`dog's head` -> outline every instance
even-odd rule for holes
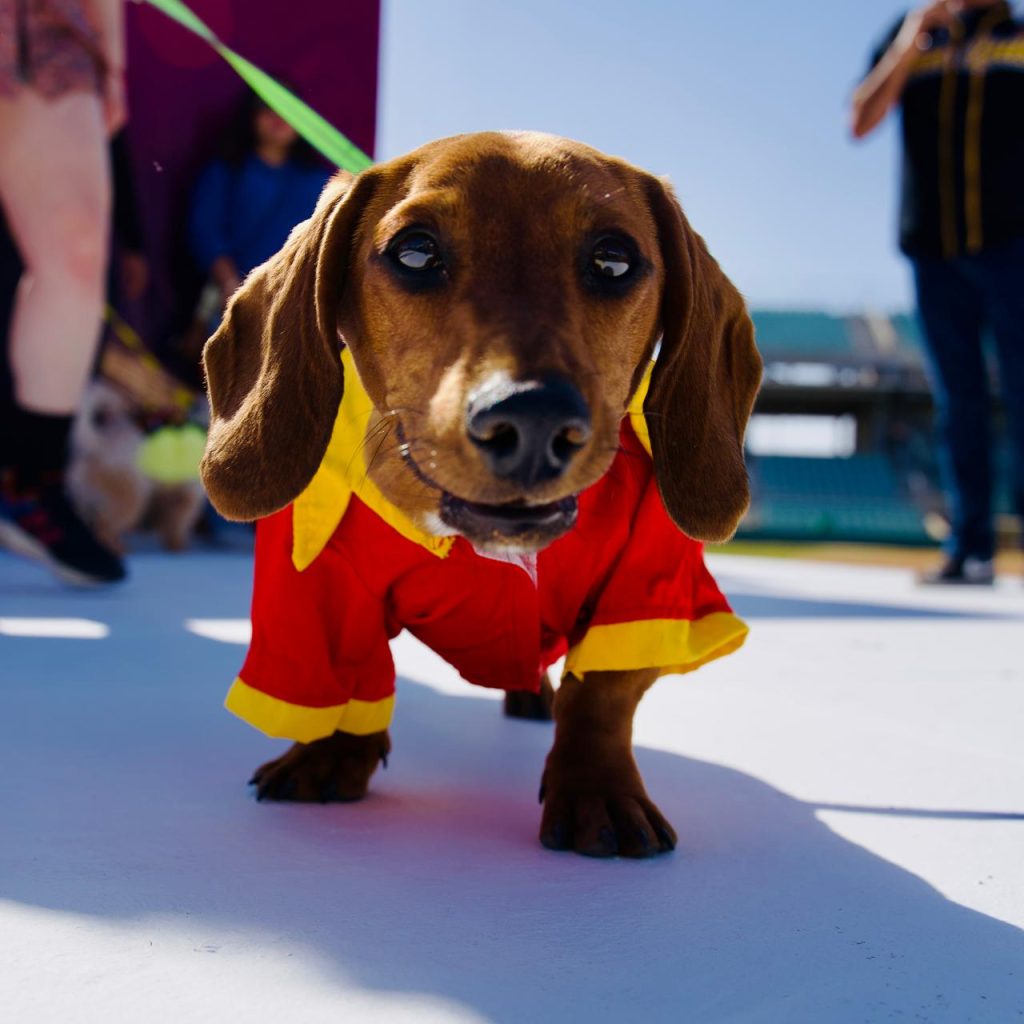
[[[732,534],[749,500],[741,445],[761,368],[744,302],[691,229],[667,184],[636,168],[577,143],[533,133],[488,133],[441,140],[351,179],[341,174],[327,187],[312,218],[297,227],[280,253],[250,275],[236,294],[204,354],[213,418],[202,473],[213,503],[230,518],[249,519],[271,514],[293,500],[308,484],[323,457],[343,390],[340,348],[347,345],[376,410],[365,439],[370,474],[382,492],[430,533],[461,533],[482,547],[541,548],[573,525],[577,494],[603,476],[617,451],[620,422],[660,339],[660,349],[644,407],[658,485],[668,512],[683,531],[697,539],[723,540]]]
[[[110,464],[134,465],[144,434],[137,421],[137,410],[120,390],[100,378],[90,383],[83,395],[72,427],[71,446],[75,458],[86,458]]]

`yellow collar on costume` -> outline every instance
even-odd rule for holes
[[[294,502],[292,562],[299,572],[307,568],[322,551],[341,522],[353,494],[401,535],[441,558],[448,555],[455,538],[430,535],[386,498],[369,476],[366,458],[366,430],[375,407],[358,376],[350,351],[346,347],[341,354],[344,377],[344,393],[325,455],[311,482]],[[649,386],[650,366],[627,410],[634,431],[646,450],[651,453],[650,439],[643,413],[643,403]]]
[[[650,361],[638,387],[629,404],[627,411],[631,426],[637,438],[650,457],[652,455],[652,448],[649,430],[644,413],[644,405],[649,389],[652,372],[655,364],[654,360]]]
[[[442,558],[447,555],[454,541],[454,537],[437,537],[426,532],[385,497],[369,476],[366,458],[366,430],[375,408],[358,375],[350,351],[346,348],[341,355],[344,377],[344,393],[325,455],[311,482],[294,503],[292,560],[297,570],[301,571],[310,565],[324,548],[339,525],[353,494],[400,534]]]

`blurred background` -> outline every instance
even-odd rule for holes
[[[466,0],[427,4],[404,0],[191,0],[190,6],[225,43],[288,85],[369,155],[384,160],[437,137],[480,129],[528,128],[577,138],[672,179],[690,220],[749,301],[766,365],[765,383],[748,437],[754,500],[739,542],[782,555],[825,544],[833,556],[919,563],[947,532],[937,466],[932,412],[906,262],[896,251],[897,120],[893,117],[865,143],[851,142],[846,110],[874,46],[907,7],[897,0],[837,4],[814,0],[738,0],[728,5],[654,0],[632,5],[595,0],[587,5]],[[143,403],[147,430],[176,418],[199,389],[198,352],[215,311],[202,305],[209,274],[191,234],[198,180],[237,128],[247,87],[211,47],[146,3],[127,3],[129,124],[114,147],[118,208],[104,367]],[[5,238],[0,259],[0,324],[4,324],[18,270],[16,253]],[[1010,495],[1004,471],[996,500],[1004,542],[1011,547]],[[128,288],[117,261],[146,268]],[[137,357],[142,348],[163,368]]]

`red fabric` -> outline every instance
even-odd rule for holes
[[[301,574],[292,564],[292,508],[259,522],[257,532],[252,644],[240,677],[250,686],[290,703],[314,707],[338,706],[350,699],[379,700],[393,693],[395,674],[387,640],[405,627],[456,668],[470,683],[510,690],[538,690],[541,672],[581,639],[589,626],[653,619],[696,620],[714,612],[729,612],[729,607],[704,565],[701,545],[682,534],[664,511],[653,477],[651,461],[627,425],[623,425],[622,448],[608,474],[581,495],[577,526],[538,555],[538,586],[520,567],[481,556],[461,537],[444,560],[402,537],[355,497],[324,552]]]

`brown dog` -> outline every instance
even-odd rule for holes
[[[643,408],[657,489],[675,526],[693,539],[721,542],[731,536],[749,501],[742,440],[762,370],[743,301],[690,227],[668,186],[654,176],[577,143],[534,133],[486,133],[442,140],[352,178],[340,173],[327,188],[312,218],[296,228],[282,252],[246,279],[205,353],[213,417],[204,466],[204,480],[215,506],[230,518],[253,519],[279,512],[306,489],[323,461],[344,389],[341,349],[346,346],[373,408],[365,435],[373,448],[368,477],[387,501],[430,534],[459,534],[484,551],[539,552],[574,527],[577,497],[602,478],[620,450],[620,426],[661,339]],[[632,714],[644,692],[667,667],[567,673],[554,698],[555,741],[544,770],[542,842],[592,855],[645,856],[675,846],[675,833],[647,795],[631,751]],[[389,745],[386,731],[361,736],[344,731],[295,747],[257,772],[260,795],[292,799],[359,798]],[[512,713],[535,713],[529,700],[511,706]]]

